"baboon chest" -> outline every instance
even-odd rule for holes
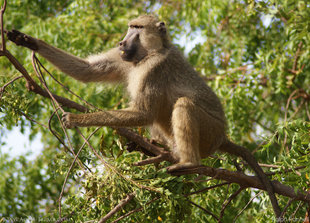
[[[139,69],[134,69],[129,73],[127,83],[127,90],[130,96],[131,100],[136,100],[136,98],[142,94],[145,87],[145,84],[146,72],[143,72],[141,69],[137,68]]]
[[[132,70],[128,76],[127,90],[129,93],[130,97],[132,101],[139,100],[143,100],[146,102],[152,100],[154,104],[155,103],[162,97],[162,91],[160,86],[158,86],[158,80],[154,79],[153,74],[149,72],[144,71],[143,68],[140,68]]]

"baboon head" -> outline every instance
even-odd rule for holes
[[[119,48],[121,56],[124,61],[128,61],[130,62],[137,63],[142,60],[142,59],[153,51],[157,51],[168,45],[167,34],[166,28],[164,22],[160,22],[155,16],[151,15],[143,15],[129,22],[128,26],[128,31],[126,35],[123,40],[119,44]]]

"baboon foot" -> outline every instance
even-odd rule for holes
[[[179,163],[172,165],[168,167],[167,166],[167,171],[170,173],[181,171],[188,169],[190,169],[195,167],[202,166],[199,164],[190,162],[187,162],[183,163]]]

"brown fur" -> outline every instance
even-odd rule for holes
[[[182,168],[199,165],[201,158],[205,158],[219,149],[245,158],[257,173],[265,185],[276,208],[277,202],[272,191],[272,187],[270,182],[251,154],[246,150],[230,142],[225,135],[225,116],[220,101],[213,91],[205,83],[176,47],[171,44],[167,35],[165,25],[153,16],[145,15],[133,20],[129,24],[128,33],[118,48],[114,48],[105,53],[82,59],[69,54],[42,41],[15,31],[8,33],[8,38],[20,45],[25,46],[35,50],[61,70],[76,79],[85,82],[104,81],[125,83],[130,96],[130,102],[129,107],[125,109],[85,114],[76,114],[66,113],[63,118],[65,125],[69,128],[76,126],[148,126],[153,129],[154,137],[169,146],[180,162],[170,167],[170,172]]]

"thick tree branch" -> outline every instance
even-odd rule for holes
[[[245,175],[244,173],[240,172],[229,171],[224,169],[219,169],[206,166],[197,167],[181,170],[177,172],[174,172],[174,175],[198,174],[200,174],[212,177],[215,179],[222,180],[232,183],[236,183],[243,187],[250,187],[258,189],[265,190],[265,188],[262,184],[258,177]],[[135,142],[139,145],[143,147],[150,152],[152,152],[158,156],[163,153],[167,153],[164,149],[153,145],[145,139],[135,133],[131,130],[123,128],[117,130],[118,134],[125,137],[130,140]],[[294,188],[283,184],[277,181],[272,181],[275,193],[288,197],[303,201],[310,202],[310,194],[303,191],[295,192]],[[164,156],[170,157],[164,160],[174,163],[176,162],[170,152]]]
[[[204,166],[197,167],[181,171],[179,171],[177,175],[192,174],[200,174],[212,177],[215,179],[223,180],[229,182],[238,184],[242,187],[250,187],[258,189],[265,190],[265,189],[258,177],[245,175],[244,173],[225,170],[226,169],[220,169]],[[310,200],[310,194],[302,191],[295,192],[294,188],[283,184],[277,181],[272,181],[275,193],[298,200],[309,202]]]

